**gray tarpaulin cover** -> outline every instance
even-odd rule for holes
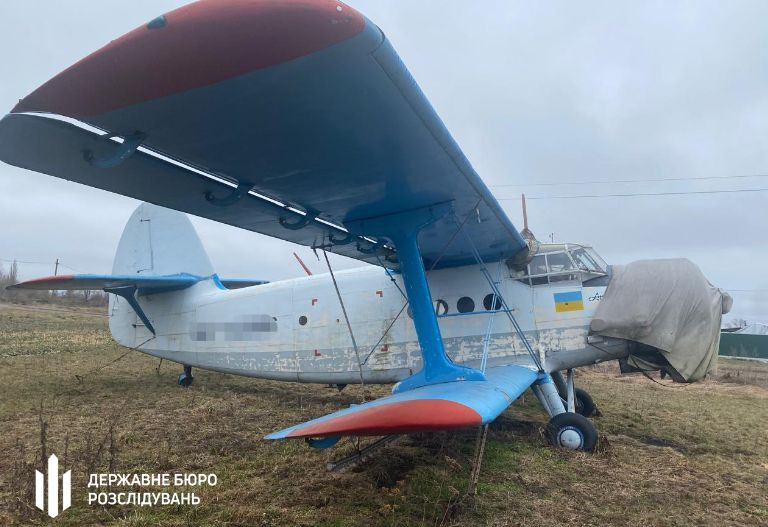
[[[591,323],[590,334],[626,339],[658,348],[674,370],[669,372],[676,381],[695,382],[716,368],[722,315],[730,310],[732,299],[727,293],[711,285],[697,266],[687,259],[639,260],[627,265],[612,265],[612,277]],[[629,364],[644,369],[657,369],[669,366],[630,356]]]

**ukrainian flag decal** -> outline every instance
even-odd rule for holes
[[[555,311],[560,312],[579,311],[584,309],[582,294],[579,290],[574,292],[554,293]]]

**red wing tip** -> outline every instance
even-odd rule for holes
[[[88,117],[212,84],[311,54],[344,41],[362,32],[365,26],[365,18],[353,8],[334,0],[255,1],[251,0],[211,0],[192,3],[164,15],[164,24],[156,26],[144,24],[83,59],[44,84],[16,105],[13,112],[42,111],[74,117]]]
[[[24,285],[40,283],[45,282],[55,282],[66,281],[74,279],[76,275],[54,275],[56,276],[51,276],[34,279],[19,283],[18,285]]]
[[[366,436],[408,433],[453,429],[480,425],[482,421],[481,415],[471,408],[458,402],[439,399],[422,399],[396,402],[374,406],[322,421],[299,428],[286,435],[287,438],[318,437],[341,435]]]
[[[51,276],[34,279],[18,283],[8,287],[5,289],[23,289],[32,286],[39,285],[47,283],[56,283],[64,281],[68,281],[74,279],[76,275],[57,275],[55,276]]]

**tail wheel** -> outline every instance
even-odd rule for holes
[[[184,371],[179,375],[178,380],[178,384],[186,388],[190,386],[193,382],[194,378],[192,374],[192,368],[189,366],[184,366]]]
[[[549,422],[546,428],[546,435],[549,442],[552,446],[574,450],[585,451],[593,451],[596,447],[598,435],[595,427],[585,416],[576,413],[566,412],[554,416]]]
[[[579,388],[574,389],[575,405],[575,412],[582,415],[585,417],[591,417],[595,412],[596,406],[588,392]]]

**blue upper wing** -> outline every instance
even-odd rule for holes
[[[113,43],[48,82],[0,122],[0,159],[6,162],[305,245],[330,245],[330,234],[337,243],[329,250],[372,263],[388,256],[388,265],[397,266],[391,244],[377,255],[369,252],[374,238],[346,237],[345,223],[450,202],[454,212],[421,231],[420,246],[426,265],[440,268],[466,264],[474,261],[464,236],[454,236],[461,222],[484,259],[493,260],[512,256],[525,247],[521,236],[461,151],[380,29],[362,17],[359,31],[339,36],[328,46],[282,62],[263,65],[227,77],[213,75],[193,84],[165,90],[162,96],[138,96],[137,90],[151,91],[152,84],[184,77],[187,62],[194,71],[196,61],[208,60],[189,53],[197,32],[218,25],[222,33],[252,14],[254,27],[272,11],[290,7],[279,20],[302,16],[327,31],[316,1],[293,3],[222,0],[215,9],[205,3],[187,5],[184,20],[174,13],[167,14],[167,27],[138,30]],[[63,92],[85,79],[92,83],[87,97],[104,103],[89,112],[61,102]],[[213,38],[206,52],[221,63],[239,51],[247,42]],[[132,62],[124,58],[139,50],[176,31],[179,38],[154,56]],[[307,31],[275,34],[273,41],[286,48],[307,37]],[[30,111],[65,115],[78,121],[55,121]],[[99,137],[102,132],[127,138],[123,145]],[[165,67],[168,74],[159,80],[144,70]],[[237,22],[227,18],[235,8],[245,10]],[[87,68],[97,63],[100,75],[91,80]],[[205,9],[205,16],[194,18],[195,10]],[[124,79],[122,85],[100,79]],[[130,82],[138,76],[147,86]],[[120,98],[120,103],[108,104],[112,96]],[[77,123],[85,123],[99,130],[85,128]]]

